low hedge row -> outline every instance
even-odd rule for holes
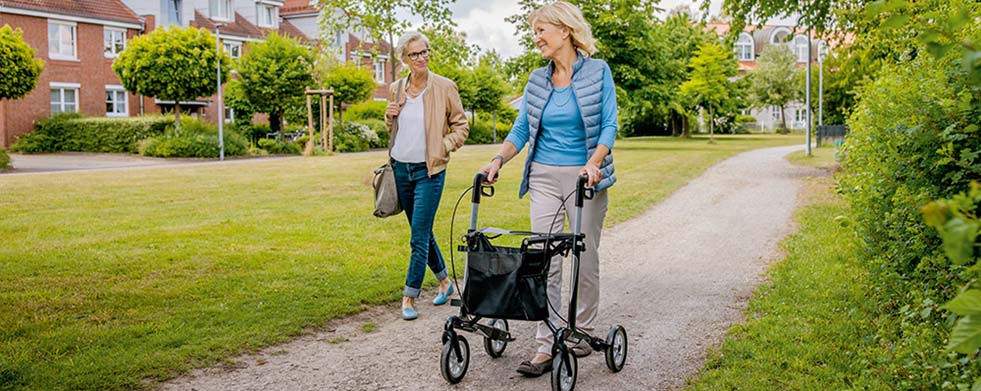
[[[91,117],[85,118],[76,113],[60,114],[37,123],[34,131],[19,137],[11,147],[12,152],[35,153],[72,151],[77,152],[132,153],[138,152],[138,143],[150,137],[162,135],[168,126],[173,123],[173,117],[163,116],[144,116],[128,118],[113,118]]]
[[[1,148],[0,149],[0,171],[1,171],[9,167],[11,159],[10,158],[5,149]]]

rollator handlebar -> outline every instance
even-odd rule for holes
[[[484,182],[487,178],[486,174],[482,172],[478,172],[474,178],[473,186],[472,203],[479,204],[481,196],[492,197],[494,196],[494,187],[491,185],[484,185]]]
[[[587,200],[591,200],[594,195],[594,188],[587,188],[586,185],[588,182],[588,175],[580,175],[578,179],[576,190],[576,207],[583,207],[584,203],[584,199]]]

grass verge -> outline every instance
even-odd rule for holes
[[[285,341],[330,319],[355,313],[370,305],[394,302],[400,297],[405,275],[409,231],[403,215],[383,220],[371,216],[370,171],[385,160],[382,152],[323,157],[252,161],[204,166],[10,176],[0,178],[0,389],[142,389],[196,367],[211,365],[233,356]],[[615,153],[619,183],[611,189],[607,226],[636,216],[722,159],[749,149],[803,143],[800,136],[757,135],[753,136],[717,136],[713,146],[704,139],[641,138],[616,141]],[[497,146],[468,146],[453,156],[434,232],[446,256],[450,247],[449,227],[454,201],[470,185],[474,172],[496,153]],[[528,229],[527,200],[516,199],[522,163],[505,166],[494,198],[483,201],[480,225]],[[466,201],[455,224],[457,236],[467,224]]]
[[[833,192],[833,179],[829,176],[806,179],[805,206],[795,215],[801,229],[783,242],[787,258],[771,267],[768,283],[760,287],[748,304],[747,321],[732,328],[720,348],[710,351],[706,365],[697,377],[689,382],[688,390],[884,390],[893,388],[876,375],[867,353],[878,348],[872,336],[877,328],[866,290],[865,270],[854,255],[856,250],[848,228],[843,227],[836,217],[846,215],[848,207]],[[827,148],[815,149],[815,157],[805,158],[802,153],[787,157],[817,167],[830,167],[833,162]]]

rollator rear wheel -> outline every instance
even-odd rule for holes
[[[578,369],[577,366],[577,358],[566,349],[562,349],[557,352],[553,359],[553,364],[551,375],[551,387],[553,391],[570,391],[574,390],[576,382]],[[568,369],[566,363],[570,364]],[[571,367],[571,373],[569,369]]]
[[[484,337],[484,348],[486,352],[490,357],[495,358],[501,357],[508,344],[507,340],[496,340],[488,337]],[[489,324],[490,327],[507,332],[509,331],[509,326],[506,320],[502,319],[493,319]]]
[[[611,329],[606,339],[607,348],[605,352],[606,363],[609,369],[615,373],[621,371],[625,364],[627,354],[628,346],[627,336],[624,328],[619,325],[615,325]]]
[[[459,383],[465,375],[468,369],[470,358],[469,344],[465,338],[461,335],[457,335],[456,340],[459,345],[459,356],[453,347],[453,340],[449,339],[444,342],[440,359],[440,366],[442,375],[446,381],[452,384]]]

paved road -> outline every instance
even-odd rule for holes
[[[10,154],[13,168],[2,175],[71,171],[86,171],[124,169],[134,169],[152,167],[165,167],[210,164],[218,164],[247,161],[251,161],[253,159],[232,159],[221,162],[214,159],[173,159],[151,158],[128,154],[109,154],[87,153],[65,152],[66,153],[43,154]],[[266,157],[270,158],[283,158],[281,157]]]
[[[605,335],[605,325],[621,323],[628,332],[630,345],[626,368],[617,375],[609,372],[600,353],[579,360],[578,390],[666,390],[679,388],[703,365],[707,348],[718,345],[727,329],[743,319],[744,306],[771,263],[782,258],[778,243],[795,229],[792,219],[804,176],[816,174],[816,170],[791,165],[782,157],[801,146],[764,149],[740,154],[716,165],[643,215],[606,230],[601,241],[601,291],[600,333]],[[525,379],[513,370],[534,352],[532,323],[512,321],[512,329],[520,339],[509,345],[502,358],[491,359],[483,352],[481,338],[470,334],[472,359],[468,373],[460,384],[451,387],[441,377],[439,367],[441,323],[458,309],[421,304],[419,320],[402,322],[395,303],[326,325],[328,331],[302,337],[283,345],[272,347],[259,354],[235,359],[241,364],[200,370],[162,386],[167,390],[527,390],[549,389],[549,378]],[[368,321],[378,325],[373,333],[365,333],[360,327]],[[432,298],[432,291],[423,294],[423,303]]]

